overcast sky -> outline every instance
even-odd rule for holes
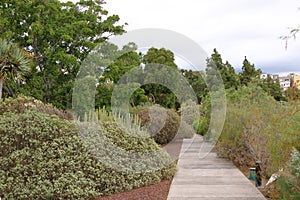
[[[183,34],[193,40],[198,44],[210,55],[215,47],[221,54],[224,61],[228,60],[238,71],[241,67],[244,56],[247,56],[248,60],[255,64],[256,68],[260,68],[267,73],[300,72],[300,33],[297,41],[292,40],[288,42],[288,50],[285,50],[285,42],[279,39],[280,36],[288,33],[287,27],[297,27],[300,23],[300,0],[186,0],[184,1],[176,0],[106,0],[104,7],[111,14],[116,14],[120,16],[122,23],[127,22],[128,26],[125,28],[127,31],[144,28],[159,28],[168,29]]]

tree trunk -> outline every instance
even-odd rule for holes
[[[4,77],[0,77],[0,102],[2,99],[2,91],[4,79]]]
[[[5,89],[9,95],[9,96],[14,97],[15,97],[15,95],[12,89],[9,85],[6,85]],[[3,92],[3,89],[2,90]]]

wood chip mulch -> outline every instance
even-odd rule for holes
[[[168,195],[169,190],[171,183],[171,181],[163,181],[158,184],[153,185],[145,187],[139,188],[129,191],[117,194],[110,196],[99,198],[95,199],[98,200],[166,200]]]
[[[135,189],[121,193],[110,196],[100,197],[101,198],[96,198],[96,200],[165,200],[167,199],[172,180],[166,180],[157,184],[140,188]],[[165,149],[173,158],[178,158],[180,152],[182,141],[183,140],[178,140],[180,141],[173,142],[167,145]]]

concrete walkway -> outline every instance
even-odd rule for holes
[[[168,200],[262,200],[266,199],[258,190],[229,160],[218,158],[215,152],[200,152],[200,148],[203,143],[202,137],[196,136],[192,139],[184,139],[182,144],[181,151],[178,163],[178,171],[173,179],[168,196]]]

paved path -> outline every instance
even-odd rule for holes
[[[181,151],[178,163],[178,171],[173,179],[168,196],[168,200],[265,200],[264,196],[257,189],[229,160],[218,158],[215,152],[205,153],[201,150],[202,153],[199,153],[200,148],[203,143],[201,136],[197,136],[193,139],[185,139],[182,144]],[[202,156],[207,155],[205,158],[198,158]]]

